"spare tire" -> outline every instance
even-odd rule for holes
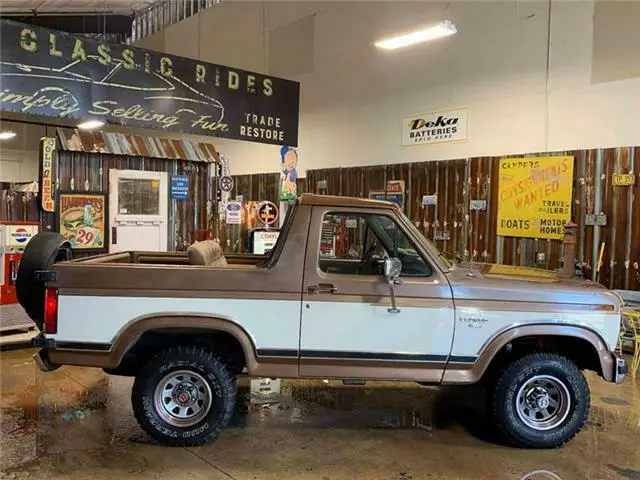
[[[35,275],[37,271],[46,270],[56,262],[73,259],[73,255],[70,243],[57,233],[49,232],[43,232],[33,237],[27,245],[21,259],[16,280],[16,292],[18,301],[31,319],[35,322],[39,329],[42,329],[44,321],[44,309],[45,287],[44,282],[36,280]]]

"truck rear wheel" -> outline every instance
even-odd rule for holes
[[[498,376],[490,398],[492,414],[498,428],[507,441],[516,446],[530,448],[554,448],[562,445],[573,438],[586,422],[590,405],[590,393],[586,380],[576,365],[566,358],[556,354],[536,353],[519,359],[501,372]]]
[[[235,377],[224,364],[211,350],[197,346],[180,346],[170,348],[155,355],[139,372],[135,379],[132,394],[132,403],[134,414],[142,428],[161,444],[169,446],[195,446],[213,442],[228,423],[235,409],[236,399]]]
[[[36,281],[35,276],[36,271],[46,270],[53,264],[60,261],[73,259],[71,244],[57,233],[49,232],[42,232],[32,238],[26,247],[19,266],[16,282],[16,293],[20,304],[31,319],[35,322],[39,329],[43,328],[45,287],[44,282]]]

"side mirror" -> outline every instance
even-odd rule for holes
[[[388,258],[384,260],[384,275],[389,285],[392,306],[388,310],[389,313],[398,313],[401,311],[397,308],[396,303],[394,285],[401,273],[402,269],[402,262],[397,258]]]
[[[387,281],[391,282],[400,276],[402,269],[402,265],[401,261],[397,258],[388,258],[384,260],[384,275]]]

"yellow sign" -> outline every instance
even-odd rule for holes
[[[496,264],[489,267],[486,273],[489,275],[514,276],[529,277],[541,280],[556,280],[558,276],[554,273],[546,270],[532,268],[503,265],[498,265]]]
[[[614,174],[612,181],[613,186],[631,186],[635,184],[635,176],[632,172],[628,174]]]
[[[500,161],[499,170],[499,198],[497,218],[497,234],[504,236],[556,239],[562,239],[564,232],[564,225],[570,221],[573,183],[573,157],[567,156],[551,157],[509,158]]]

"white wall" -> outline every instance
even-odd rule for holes
[[[640,96],[640,79],[621,67],[619,76],[612,66],[629,64],[640,58],[640,44],[622,41],[623,20],[634,26],[640,18],[640,8],[633,2],[552,1],[550,23],[548,1],[453,1],[444,15],[458,26],[458,35],[396,52],[377,52],[371,45],[376,39],[440,21],[448,2],[250,2],[229,0],[225,2],[141,42],[141,46],[176,54],[292,78],[301,81],[300,155],[302,167],[308,169],[352,165],[380,164],[596,147],[640,145],[640,133],[634,117]],[[402,116],[461,106],[470,108],[469,140],[465,143],[401,148],[400,143],[400,120]],[[234,173],[278,171],[278,148],[233,141],[219,144],[232,160]],[[603,57],[607,62],[607,82],[591,83],[603,69]],[[617,42],[597,40],[616,37],[627,49],[614,48]],[[599,53],[597,66],[592,53],[596,39]],[[300,45],[309,45],[309,30],[312,36],[312,47],[302,52]],[[294,71],[283,67],[289,54]],[[290,36],[290,42],[282,42],[283,31]],[[293,22],[303,22],[305,28],[297,28]],[[312,60],[306,72],[304,58]]]
[[[14,131],[17,135],[13,139],[0,141],[0,182],[12,182],[25,183],[37,180],[38,172],[39,141],[41,137],[45,136],[45,127],[41,126],[15,123],[3,121],[0,129]]]

